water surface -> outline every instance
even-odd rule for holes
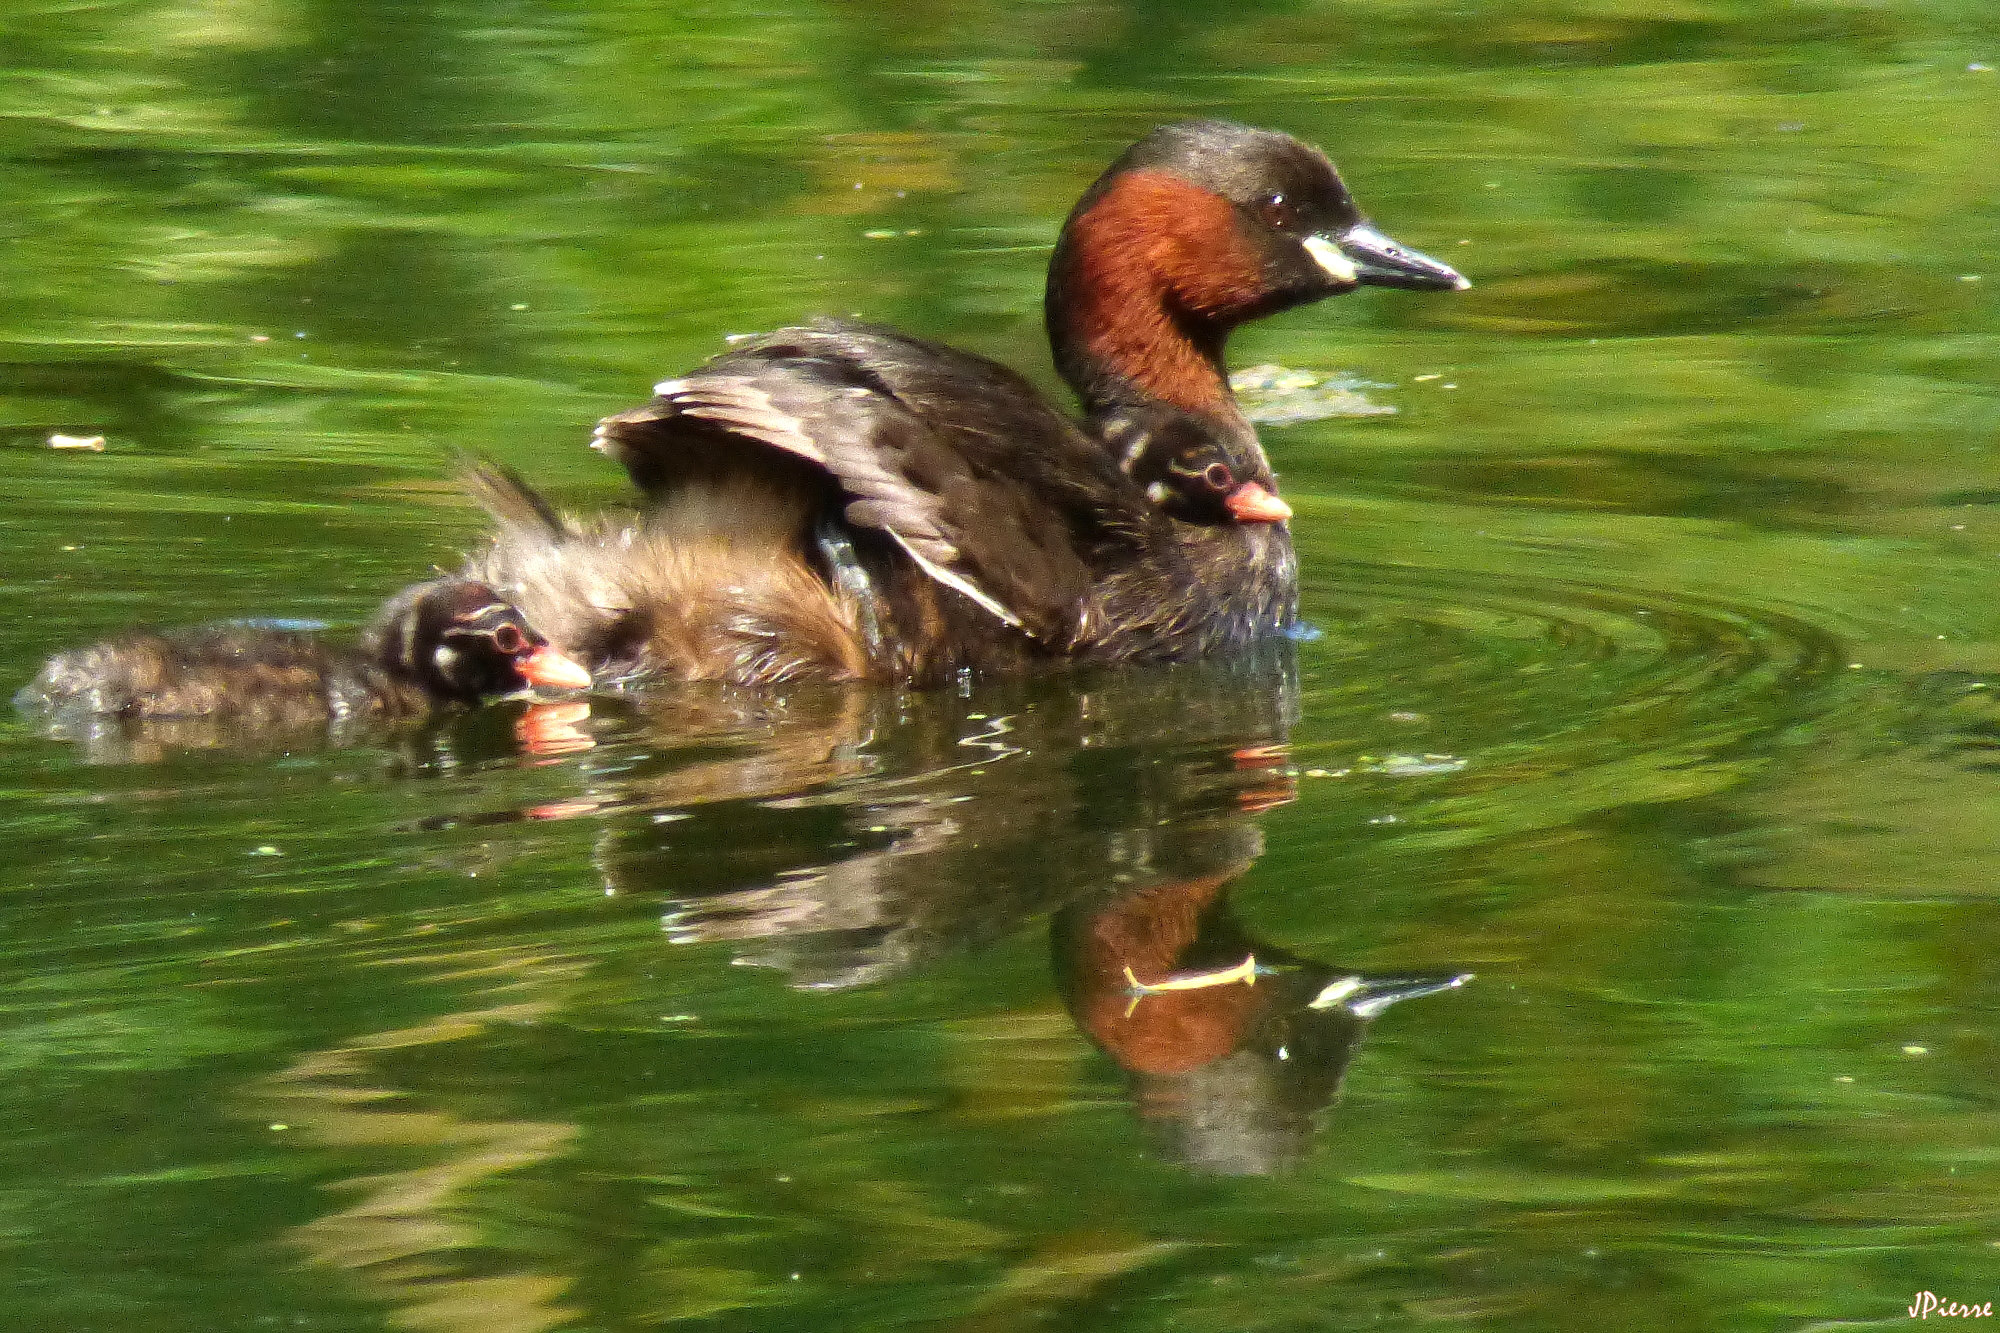
[[[623,498],[587,427],[741,332],[851,311],[996,355],[1054,388],[1038,326],[1040,269],[1073,196],[1129,140],[1161,120],[1218,113],[1326,144],[1379,224],[1476,279],[1462,297],[1366,292],[1247,331],[1234,358],[1355,382],[1374,412],[1268,425],[1322,638],[1252,661],[917,693],[826,689],[597,700],[577,749],[524,746],[519,704],[342,745],[217,746],[121,734],[79,744],[0,720],[5,997],[0,1282],[23,1327],[75,1330],[977,1327],[1711,1329],[1900,1323],[1919,1290],[1970,1303],[2000,1298],[1995,701],[2000,410],[1991,157],[2000,121],[2000,34],[1985,3],[1909,4],[1184,5],[716,6],[259,3],[18,4],[7,15],[0,85],[0,469],[0,694],[54,649],[131,624],[281,616],[352,628],[388,593],[478,541],[478,520],[443,480],[451,446],[491,452],[587,509]],[[106,437],[103,453],[49,450],[52,433]]]

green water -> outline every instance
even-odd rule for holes
[[[1585,0],[1562,4],[540,5],[249,0],[97,5],[9,0],[0,23],[0,695],[56,648],[129,625],[266,615],[355,624],[386,594],[478,541],[478,520],[442,482],[449,446],[490,451],[585,508],[618,500],[622,480],[584,445],[590,423],[745,330],[854,311],[998,356],[1052,385],[1039,325],[1041,267],[1073,196],[1129,140],[1161,120],[1221,113],[1324,143],[1383,228],[1475,278],[1462,297],[1365,292],[1247,331],[1234,359],[1358,379],[1382,414],[1269,427],[1322,637],[1277,660],[911,695],[835,690],[598,701],[581,750],[524,749],[516,705],[342,748],[70,744],[2,719],[0,1309],[32,1330],[1020,1329],[1762,1329],[1900,1325],[1919,1290],[1971,1304],[2000,1298],[2000,702],[1999,310],[2000,19],[1991,4]],[[1307,1001],[1363,978],[1436,982],[1475,979],[1362,1018]],[[1120,963],[1149,985],[1168,960],[1219,984],[1133,995]],[[103,453],[50,450],[51,433],[107,437]]]

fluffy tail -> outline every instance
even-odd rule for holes
[[[468,573],[499,588],[558,649],[600,675],[763,684],[806,679],[841,680],[866,676],[872,665],[866,612],[853,589],[831,584],[805,552],[813,505],[809,495],[750,476],[688,485],[656,499],[645,513],[628,520],[579,523],[558,512],[511,470],[475,458],[460,464],[461,482],[497,523],[493,544],[470,561]]]
[[[576,527],[510,467],[468,452],[456,454],[454,471],[458,483],[500,526],[558,541],[577,532]]]

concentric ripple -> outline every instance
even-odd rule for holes
[[[1769,758],[1801,724],[1828,717],[1853,703],[1861,688],[1836,635],[1788,612],[1686,594],[1611,587],[1564,579],[1526,580],[1447,571],[1349,564],[1308,601],[1326,635],[1301,651],[1305,715],[1292,747],[1299,763],[1335,773],[1383,752],[1449,756],[1462,763],[1462,791],[1535,781],[1561,783],[1563,817],[1576,817],[1590,808],[1679,799],[1728,786]],[[1391,765],[1374,770],[1391,775],[1411,767]]]

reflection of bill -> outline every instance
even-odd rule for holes
[[[1069,1008],[1086,1033],[1132,1077],[1138,1108],[1176,1158],[1196,1168],[1227,1174],[1270,1174],[1296,1165],[1309,1146],[1315,1114],[1330,1104],[1371,1020],[1398,1001],[1459,987],[1471,974],[1366,978],[1249,939],[1230,912],[1225,888],[1240,868],[1223,875],[1154,884],[1107,900],[1073,905],[1057,915],[1053,934],[1058,980]]]

